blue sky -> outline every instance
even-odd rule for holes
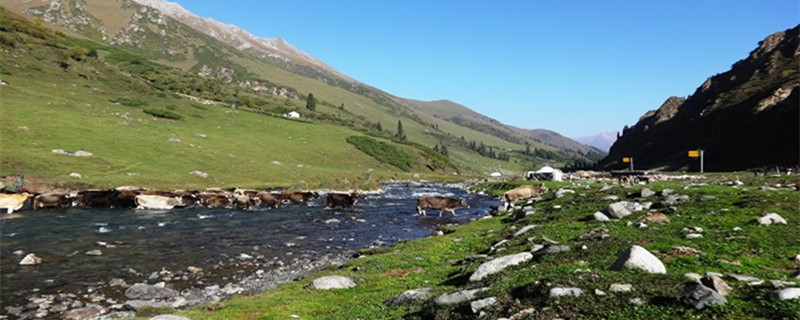
[[[647,110],[657,109],[669,96],[689,96],[709,76],[727,71],[734,62],[744,58],[769,34],[796,26],[800,21],[800,0],[725,1],[683,0],[657,1],[477,1],[289,0],[252,0],[204,1],[176,0],[194,14],[239,26],[259,37],[284,39],[299,49],[323,61],[344,74],[397,96],[422,100],[449,99],[507,124],[529,129],[544,128],[572,137],[585,136],[634,124]]]

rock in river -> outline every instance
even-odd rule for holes
[[[151,300],[154,299],[167,299],[176,297],[181,294],[176,290],[169,288],[141,283],[137,283],[129,287],[125,292],[125,296],[129,299]]]

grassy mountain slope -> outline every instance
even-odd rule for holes
[[[214,95],[207,88],[220,82],[186,74],[179,70],[151,63],[115,48],[74,39],[29,22],[2,9],[0,13],[0,37],[4,53],[0,59],[0,77],[5,83],[0,89],[3,100],[0,110],[4,120],[0,127],[0,143],[3,147],[0,168],[1,175],[21,173],[89,184],[100,187],[135,185],[151,187],[255,186],[344,187],[374,183],[373,178],[410,178],[413,172],[432,172],[426,167],[433,161],[424,148],[394,142],[379,135],[373,138],[411,155],[414,160],[411,170],[404,171],[376,160],[346,141],[349,136],[362,136],[362,132],[345,126],[305,121],[295,121],[221,105],[204,105],[160,87],[170,84],[190,87],[190,91],[202,96]],[[55,148],[73,152],[83,150],[93,153],[91,157],[76,157],[54,153]],[[445,164],[438,169],[439,174],[456,170]],[[196,170],[208,173],[207,179],[189,173]],[[68,177],[73,172],[81,174],[83,179]],[[178,120],[151,115],[175,115]]]
[[[443,146],[447,148],[454,171],[481,173],[493,171],[519,173],[545,163],[558,166],[579,159],[584,162],[592,162],[599,157],[586,157],[585,153],[561,150],[552,147],[518,133],[497,122],[461,106],[469,116],[469,120],[438,116],[435,108],[415,108],[413,103],[324,69],[313,72],[297,71],[314,67],[310,64],[299,68],[297,63],[277,63],[284,60],[265,58],[264,51],[240,50],[231,46],[236,43],[225,42],[186,25],[153,8],[144,7],[133,1],[68,0],[57,2],[44,0],[28,1],[14,1],[8,4],[14,11],[36,16],[68,34],[88,38],[100,43],[105,43],[107,48],[119,48],[151,60],[201,76],[186,81],[186,75],[165,74],[159,71],[145,71],[137,74],[162,90],[159,94],[181,93],[198,96],[241,109],[261,113],[284,113],[295,109],[313,121],[389,137],[395,134],[398,121],[402,122],[407,140],[416,143],[415,152],[423,154],[435,147]],[[471,140],[493,148],[492,155],[510,155],[507,160],[500,160],[477,152],[469,147]],[[312,93],[318,101],[316,112],[305,110],[305,97]],[[110,62],[126,64],[130,68],[138,58],[127,57]],[[527,145],[544,151],[537,155],[521,153]],[[436,102],[431,103],[417,102],[422,105],[437,106]],[[378,124],[383,128],[382,133],[375,130]],[[437,109],[448,110],[448,105]]]

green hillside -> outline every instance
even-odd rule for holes
[[[3,9],[0,33],[4,55],[0,61],[3,103],[0,109],[4,117],[0,175],[24,173],[53,180],[79,182],[95,186],[137,185],[150,187],[257,186],[335,187],[372,185],[380,179],[416,177],[443,179],[455,175],[481,175],[498,170],[513,175],[543,164],[566,165],[577,159],[590,162],[584,155],[551,147],[508,131],[502,125],[477,117],[466,124],[438,115],[436,109],[412,107],[406,101],[359,83],[347,89],[340,82],[333,86],[327,79],[309,78],[274,64],[266,63],[168,18],[169,37],[136,45],[111,45],[82,37],[97,38],[96,34],[68,30],[54,31],[40,20],[33,22]],[[346,138],[366,135],[412,157],[410,167],[393,165],[387,158],[359,149]],[[125,1],[122,10],[113,5],[88,8],[109,15],[84,20],[97,22],[112,21],[109,16],[130,15],[136,4]],[[57,149],[92,152],[93,156],[84,158],[52,153]],[[290,120],[280,116],[292,110],[301,113],[301,120]],[[307,109],[307,96],[315,96],[316,109]],[[396,139],[398,122],[402,124],[405,139]],[[196,171],[208,174],[206,178],[188,173]],[[68,176],[73,172],[81,174],[81,180]],[[88,11],[70,11],[87,17]],[[526,146],[539,152],[525,153]],[[178,46],[187,54],[175,53]],[[160,55],[172,51],[170,58]],[[107,29],[123,27],[105,25]]]

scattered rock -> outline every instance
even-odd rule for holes
[[[632,290],[632,284],[621,284],[615,283],[610,285],[608,291],[618,293],[623,292],[631,292]]]
[[[575,297],[579,296],[583,293],[583,289],[577,288],[571,287],[573,288],[551,288],[549,292],[549,297],[554,298],[568,296],[575,296]]]
[[[609,221],[611,220],[607,215],[602,212],[598,211],[593,214],[593,217],[595,221]]]
[[[699,255],[703,254],[703,252],[699,250],[690,247],[682,246],[673,246],[667,254],[671,256],[690,256]]]
[[[79,179],[82,179],[82,175],[80,173],[72,172],[68,175],[71,177]]]
[[[88,306],[67,311],[62,315],[63,319],[85,319],[89,318],[94,317],[102,313],[104,310],[99,307],[95,306]]]
[[[602,192],[607,191],[613,188],[611,185],[604,185],[597,191]]]
[[[340,224],[341,222],[340,220],[333,218],[331,219],[329,219],[323,222],[326,224]]]
[[[716,198],[715,196],[709,195],[705,195],[700,198],[701,201],[708,201],[715,200]]]
[[[41,258],[37,256],[33,253],[28,253],[19,263],[19,265],[28,266],[38,265],[42,263],[43,262],[42,258]]]
[[[637,298],[632,298],[628,301],[630,305],[643,306],[645,303],[642,298],[636,297]]]
[[[566,252],[571,250],[570,246],[564,245],[549,245],[546,250],[545,248],[544,254],[551,254],[563,252]]]
[[[557,198],[562,198],[567,194],[569,193],[574,194],[575,192],[574,190],[568,189],[560,189],[556,191],[555,196]]]
[[[208,173],[198,170],[193,170],[195,171],[191,171],[189,174],[198,176],[203,178],[207,178],[208,177]]]
[[[499,272],[508,267],[522,263],[532,259],[533,255],[528,252],[523,252],[521,253],[500,257],[484,263],[480,265],[474,273],[469,278],[470,281],[479,281],[489,275]]]
[[[696,233],[688,233],[690,234],[686,234],[685,237],[687,239],[693,239],[702,238],[703,236],[702,234]]]
[[[786,287],[794,287],[798,285],[795,282],[779,280],[769,280],[770,284],[775,288],[778,289]]]
[[[538,227],[538,225],[526,225],[518,230],[518,231],[514,233],[513,237],[518,237],[526,233],[536,227]]]
[[[763,284],[764,280],[750,276],[734,274],[727,274],[727,276],[732,278],[738,281],[741,281],[746,283],[751,286],[755,286],[758,285]]]
[[[690,199],[688,195],[674,195],[670,194],[670,195],[665,196],[665,198],[662,202],[663,207],[668,207],[677,205],[683,203],[688,202]]]
[[[101,256],[103,255],[102,251],[98,249],[94,249],[86,252],[85,255],[90,256]]]
[[[594,294],[597,296],[603,296],[608,295],[603,291],[598,289],[594,289]]]
[[[470,303],[471,308],[473,312],[473,313],[477,313],[481,311],[481,310],[493,305],[497,302],[495,297],[490,297],[483,299],[474,301]]]
[[[488,288],[478,288],[480,289],[464,290],[455,292],[441,295],[434,299],[434,303],[440,306],[460,304],[474,299],[477,294],[484,291],[488,290]]]
[[[605,211],[609,217],[620,219],[631,214],[634,211],[639,211],[643,209],[642,204],[625,201],[621,201],[610,204]]]
[[[81,150],[77,151],[74,154],[75,157],[89,157],[93,156],[93,153],[87,151]]]
[[[648,188],[643,188],[640,192],[640,197],[645,198],[652,196],[656,194],[655,192]]]
[[[618,256],[617,260],[612,265],[611,269],[622,269],[620,268],[637,269],[650,273],[661,274],[666,274],[666,269],[663,263],[656,257],[646,249],[637,245],[635,245],[630,248]]]
[[[162,309],[163,308],[172,308],[171,304],[163,301],[132,299],[134,300],[129,300],[125,302],[125,306],[132,310],[138,311],[144,308]]]
[[[690,273],[685,273],[684,276],[688,280],[692,282],[701,283],[701,279],[704,277],[701,275],[696,273],[688,272]]]
[[[136,283],[127,289],[124,294],[129,299],[139,299],[143,300],[162,299],[167,299],[176,297],[180,295],[179,292],[173,289],[164,287],[162,286],[150,285],[142,283]]]
[[[703,285],[710,288],[714,290],[723,296],[727,296],[732,290],[732,288],[724,282],[721,278],[714,276],[706,276],[702,278],[701,277],[700,281]]]
[[[391,299],[384,302],[384,305],[389,306],[403,304],[408,302],[426,300],[431,297],[432,289],[430,288],[422,288],[420,289],[408,290],[398,295]]]
[[[109,286],[112,287],[116,287],[118,286],[123,287],[127,286],[127,284],[124,279],[118,278],[114,278],[109,281]]]
[[[711,305],[723,305],[727,303],[727,299],[718,292],[699,283],[689,283],[685,285],[684,290],[677,294],[676,297],[679,301],[690,305],[699,310]]]
[[[310,288],[318,290],[342,289],[349,288],[357,286],[356,285],[351,278],[346,277],[342,276],[326,276],[315,279],[310,285]]]
[[[190,266],[188,268],[187,266],[187,271],[191,273],[192,274],[196,274],[203,271],[203,269],[198,267]]]
[[[770,295],[773,299],[782,300],[792,300],[800,298],[800,288],[786,288],[784,289],[776,290],[770,293]]]
[[[615,195],[608,195],[610,196],[606,196],[602,198],[601,199],[601,200],[608,201],[614,201],[619,200],[619,197]]]
[[[770,213],[758,219],[759,224],[763,225],[782,224],[787,224],[787,221],[779,215],[775,213]]]

